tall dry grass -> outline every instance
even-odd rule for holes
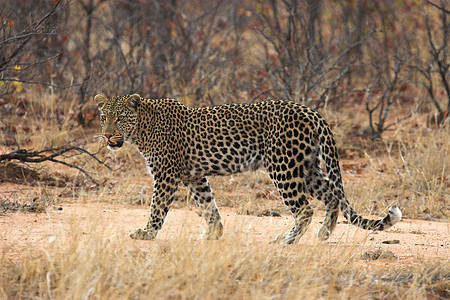
[[[348,197],[357,209],[363,211],[379,211],[393,204],[399,204],[405,217],[449,221],[450,215],[449,205],[450,185],[449,171],[450,157],[450,142],[448,130],[432,130],[424,128],[415,128],[409,131],[399,133],[394,140],[385,142],[385,154],[380,156],[372,156],[367,153],[362,161],[365,166],[361,174],[354,174],[351,170],[347,176],[350,180],[345,184]]]
[[[172,241],[138,242],[129,243],[122,235],[116,235],[114,225],[102,225],[95,217],[91,217],[88,228],[73,221],[69,231],[56,236],[67,236],[50,242],[45,251],[34,250],[31,244],[23,249],[25,253],[21,259],[10,259],[6,248],[0,260],[0,298],[103,299],[156,299],[167,298],[190,299],[271,299],[275,298],[292,299],[318,299],[322,298],[341,299],[413,299],[449,297],[448,281],[450,277],[450,263],[438,264],[426,261],[404,268],[388,266],[384,267],[361,263],[361,258],[354,255],[357,244],[347,247],[331,248],[319,243],[307,246],[249,245],[240,233],[226,235],[223,239],[216,241],[193,240],[181,230]]]

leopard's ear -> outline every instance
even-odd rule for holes
[[[141,97],[139,94],[133,94],[127,98],[125,102],[128,107],[134,111],[136,110],[140,103],[142,98]]]
[[[94,98],[94,100],[98,106],[99,110],[101,110],[107,102],[108,100],[105,96],[101,94],[97,94]]]

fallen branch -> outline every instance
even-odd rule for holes
[[[18,160],[22,162],[31,163],[39,163],[49,161],[57,163],[62,164],[71,168],[74,168],[85,174],[88,178],[98,186],[99,184],[87,171],[80,167],[71,163],[69,163],[59,159],[58,157],[63,156],[68,152],[75,151],[79,154],[83,153],[88,155],[93,158],[99,163],[105,165],[109,170],[113,170],[108,165],[96,157],[96,155],[82,148],[78,147],[65,145],[61,147],[55,148],[51,148],[38,151],[31,151],[24,149],[15,150],[9,153],[0,155],[0,161],[9,160]]]

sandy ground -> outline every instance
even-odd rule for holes
[[[84,235],[92,234],[97,230],[108,229],[113,235],[126,237],[134,229],[145,225],[148,215],[148,207],[102,203],[76,201],[74,199],[61,202],[58,206],[61,210],[50,207],[46,213],[35,213],[13,212],[0,217],[0,255],[19,261],[24,248],[44,249],[51,243],[57,240],[63,241],[69,237],[72,229]],[[449,223],[404,219],[394,227],[382,232],[371,233],[345,223],[345,220],[341,217],[336,229],[328,241],[321,242],[330,252],[343,253],[335,249],[347,248],[352,249],[357,263],[406,265],[425,260],[448,261],[450,252]],[[308,251],[308,246],[318,243],[316,235],[323,217],[323,212],[316,211],[311,225],[298,244],[285,246],[269,243],[277,234],[288,231],[293,222],[291,215],[284,215],[280,217],[261,217],[237,215],[235,208],[219,207],[225,224],[224,237],[238,236],[242,247],[290,247],[301,251]],[[137,241],[125,238],[126,243],[131,247],[136,246],[145,251],[157,243],[168,243],[172,240],[182,237],[197,240],[206,226],[204,220],[198,216],[194,208],[170,209],[165,223],[155,241]],[[368,261],[362,258],[363,254],[378,249],[389,251],[393,257]]]

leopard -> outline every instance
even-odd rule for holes
[[[324,203],[325,211],[323,222],[317,234],[319,241],[327,240],[335,229],[340,209],[349,223],[366,230],[379,231],[389,228],[401,220],[403,212],[395,205],[391,206],[384,218],[376,219],[364,218],[353,209],[344,193],[336,143],[329,124],[317,111],[293,101],[278,99],[247,103],[235,103],[206,107],[189,107],[174,99],[146,99],[137,94],[128,94],[108,98],[101,93],[93,96],[100,112],[101,139],[112,151],[121,148],[125,142],[133,144],[144,158],[149,172],[153,178],[153,192],[151,197],[149,217],[146,226],[130,233],[131,239],[144,240],[155,239],[165,220],[179,185],[183,184],[189,189],[190,197],[199,209],[199,214],[206,220],[207,226],[201,237],[205,239],[219,239],[223,234],[223,223],[208,178],[212,176],[222,176],[264,168],[294,219],[294,224],[288,232],[277,235],[273,241],[290,244],[298,241],[310,224],[313,216],[313,208],[308,201],[314,198]]]

